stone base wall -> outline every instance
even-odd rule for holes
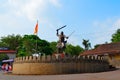
[[[32,74],[36,75],[34,74],[41,75],[62,74],[80,73],[89,73],[98,72],[107,71],[109,69],[109,65],[107,61],[107,60],[102,57],[97,57],[97,58],[90,56],[89,57],[87,56],[71,57],[63,57],[65,58],[58,57],[56,60],[56,57],[52,56],[47,56],[37,57],[28,56],[24,57],[20,57],[16,58],[14,63],[13,66],[13,74]]]

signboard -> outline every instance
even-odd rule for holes
[[[9,50],[9,48],[7,47],[0,47],[0,50]]]

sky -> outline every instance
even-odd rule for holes
[[[0,0],[0,37],[1,37],[14,34],[16,35],[18,34],[23,35],[27,34],[30,35],[34,33],[34,29],[38,19],[39,30],[38,28],[38,36],[42,39],[44,39],[50,42],[59,40],[58,39],[58,37],[56,35],[56,29],[57,29],[65,25],[67,25],[66,27],[61,30],[60,29],[60,33],[62,30],[66,36],[69,36],[73,31],[74,33],[69,37],[68,42],[70,44],[83,46],[82,43],[83,39],[89,40],[89,41],[91,44],[93,46],[97,44],[103,44],[106,42],[111,42],[112,34],[113,34],[117,31],[116,30],[120,28],[120,0]]]

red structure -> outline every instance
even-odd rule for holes
[[[15,54],[17,52],[14,50],[0,50],[0,53],[4,53]]]
[[[120,42],[117,42],[117,43],[103,44],[99,46],[95,49],[86,51],[84,51],[82,55],[104,55],[108,54],[109,55],[120,54]]]
[[[1,49],[0,50],[0,54],[8,54],[6,55],[10,58],[8,59],[14,59],[16,56],[17,51],[13,50]]]

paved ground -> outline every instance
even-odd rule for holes
[[[5,74],[2,72],[0,72],[0,80],[120,80],[120,69],[119,69],[115,71],[104,72],[98,73],[92,73],[78,74],[74,74],[60,75],[17,75]]]

